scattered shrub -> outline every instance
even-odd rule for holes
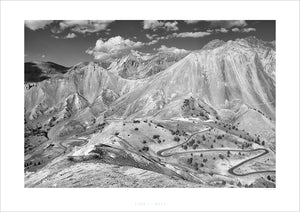
[[[157,137],[157,139],[161,136],[159,135],[153,135],[153,139],[156,139]]]
[[[198,169],[198,163],[196,161],[194,164],[194,167],[197,171]]]
[[[164,126],[160,124],[158,124],[156,125],[162,128],[164,128]]]
[[[177,136],[175,136],[173,140],[177,142],[181,141],[179,140],[181,139]]]
[[[149,151],[149,147],[144,146],[142,149],[144,151]]]

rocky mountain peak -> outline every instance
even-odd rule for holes
[[[262,39],[259,39],[254,36],[250,36],[248,37],[243,38],[239,39],[236,39],[237,42],[240,43],[244,44],[245,46],[245,44],[253,48],[260,48],[265,49],[270,48],[274,50],[275,50],[275,41],[270,42],[261,40]]]
[[[202,47],[202,50],[211,50],[221,46],[226,43],[225,41],[217,39],[213,40],[208,43]]]

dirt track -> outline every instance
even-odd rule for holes
[[[219,152],[223,151],[242,152],[249,152],[262,151],[264,152],[260,154],[251,158],[247,159],[236,165],[232,167],[228,170],[228,173],[237,176],[244,176],[263,173],[275,172],[275,170],[270,170],[258,171],[241,174],[235,173],[234,170],[246,163],[250,161],[258,158],[269,153],[269,150],[264,148],[260,148],[251,150],[231,149],[224,149],[226,148],[220,149],[213,149],[195,150],[191,151],[177,152],[167,154],[164,154],[165,152],[178,147],[188,142],[195,135],[205,132],[209,130],[209,128],[204,129],[204,130],[194,133],[184,142],[171,147],[160,150],[156,153],[158,156],[163,157],[169,157],[174,155],[183,154],[195,153],[208,152]],[[213,121],[209,122],[211,124],[212,122]]]

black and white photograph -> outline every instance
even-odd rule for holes
[[[153,188],[176,187],[272,188],[276,187],[276,116],[275,112],[276,88],[276,53],[275,20],[124,20],[25,20],[24,109],[24,155],[25,187],[114,187]]]
[[[300,130],[300,60],[300,1],[267,0],[263,1],[193,0],[189,1],[171,0],[92,0],[88,1],[74,0],[55,1],[41,0],[5,0],[0,2],[0,211],[10,212],[101,211],[233,211],[296,212],[300,210]]]

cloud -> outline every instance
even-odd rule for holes
[[[198,31],[200,32],[188,32],[178,33],[174,33],[173,32],[172,37],[188,37],[197,38],[207,36],[211,34],[210,32],[204,32]]]
[[[154,36],[149,34],[146,34],[146,37],[150,40],[152,40]]]
[[[51,27],[50,31],[55,34],[58,34],[62,32],[63,30],[59,28],[61,27],[58,26],[55,26]]]
[[[71,39],[76,37],[78,36],[74,33],[68,33],[68,34],[64,36],[52,35],[51,36],[56,39]]]
[[[244,28],[243,27],[242,32],[248,33],[253,31],[257,31],[256,30],[255,28]]]
[[[70,31],[79,33],[83,34],[88,33],[92,33],[101,31],[106,30],[109,25],[110,24],[114,21],[110,20],[98,20],[94,21],[88,20],[64,20],[66,21],[62,21],[59,23],[60,31],[62,31],[68,28]]]
[[[190,24],[194,24],[200,22],[200,20],[185,20],[185,23]]]
[[[238,28],[233,28],[232,31],[235,32],[239,32],[241,30]]]
[[[113,22],[115,21],[111,20],[66,20],[62,21],[46,20],[26,20],[25,22],[25,26],[30,29],[32,30],[43,29],[48,25],[49,25],[53,22],[59,23],[51,27],[51,29],[50,29],[52,33],[57,34],[61,33],[65,30],[68,29],[73,33],[81,33],[81,34],[98,32],[104,30],[108,31],[107,27]]]
[[[237,28],[233,28],[232,31],[235,32],[248,33],[253,31],[257,31],[256,30],[255,28],[243,28],[241,29]]]
[[[96,60],[108,60],[114,58],[122,57],[124,55],[128,53],[133,49],[142,47],[145,44],[141,42],[135,42],[128,39],[125,39],[119,36],[115,36],[117,37],[113,37],[106,41],[101,40],[103,39],[98,39],[94,48],[86,50],[86,53],[93,55]]]
[[[62,38],[56,35],[52,35],[50,36],[56,39],[60,39]]]
[[[160,40],[166,40],[172,38],[187,38],[185,37],[197,38],[207,36],[213,33],[215,31],[213,30],[209,31],[211,32],[206,31],[192,32],[173,33],[165,36],[156,37],[155,40],[157,43]]]
[[[156,30],[158,28],[163,27],[164,23],[159,21],[153,20],[145,20],[144,23],[143,28],[145,29],[149,29]]]
[[[186,54],[190,52],[190,51],[184,49],[180,49],[175,47],[166,47],[165,45],[161,45],[161,47],[155,50],[158,50],[160,52],[169,52],[177,54]]]
[[[227,21],[209,21],[212,28],[213,27],[220,27],[224,28],[239,27],[243,27],[247,26],[247,24],[245,20],[229,20]]]
[[[168,30],[166,31],[176,31],[180,28],[177,27],[178,22],[176,21],[172,22],[165,22],[165,23],[164,27]]]
[[[215,32],[228,33],[226,32],[230,31],[224,28],[218,28],[220,29],[215,29]]]
[[[77,37],[75,33],[69,33],[63,38],[68,39],[69,39]]]
[[[186,37],[193,38],[198,38],[203,37],[216,33],[225,33],[229,32],[229,30],[225,28],[220,28],[216,29],[209,29],[205,31],[191,32],[173,33],[165,36],[155,37],[155,40],[152,40],[153,43],[157,43],[160,40],[166,40],[172,38],[188,38]],[[152,36],[148,34],[146,34],[146,37],[151,40],[155,36]],[[150,43],[149,41],[148,45]]]
[[[149,46],[150,45],[156,44],[159,40],[158,38],[157,40],[153,40],[147,43],[144,44],[147,45]]]
[[[177,24],[179,23],[176,21],[172,22],[168,22],[153,20],[145,20],[143,23],[143,28],[146,29],[150,29],[154,31],[155,31],[160,28],[165,29],[168,31],[177,31],[178,29]]]
[[[30,29],[34,31],[40,29],[44,29],[45,27],[53,22],[53,20],[25,20],[25,26]]]

